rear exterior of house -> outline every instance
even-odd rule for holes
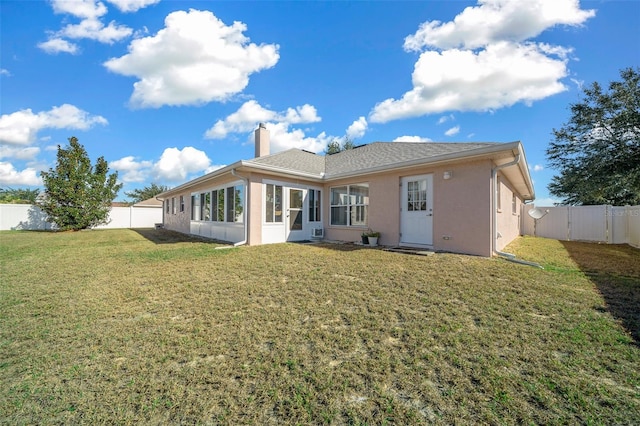
[[[256,131],[256,158],[238,162],[179,186],[158,196],[164,203],[164,225],[167,229],[240,244],[254,245],[305,240],[321,237],[328,240],[359,241],[363,232],[369,229],[381,232],[380,245],[405,246],[489,256],[500,250],[520,233],[520,207],[524,201],[533,199],[533,190],[522,146],[519,142],[507,143],[374,143],[329,156],[323,156],[295,149],[268,155],[269,132],[261,125]]]

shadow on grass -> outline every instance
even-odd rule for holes
[[[566,241],[561,241],[563,245],[571,257],[585,274],[586,273],[602,295],[609,311],[629,332],[634,340],[635,345],[640,347],[640,250],[627,245],[613,245]]]
[[[187,242],[194,242],[210,244],[218,246],[221,245],[231,245],[232,243],[189,235],[178,232],[163,229],[145,228],[139,228],[135,229],[131,229],[154,244],[171,244]]]

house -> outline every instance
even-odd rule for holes
[[[156,197],[164,202],[163,223],[166,229],[242,244],[254,245],[305,240],[320,236],[328,240],[359,241],[363,231],[370,229],[381,232],[380,245],[419,247],[485,256],[497,253],[520,233],[520,215],[522,202],[534,199],[534,188],[530,177],[523,147],[520,142],[502,143],[431,143],[376,142],[332,155],[319,155],[296,148],[269,155],[269,132],[261,123],[255,133],[255,159],[242,160],[173,188]]]

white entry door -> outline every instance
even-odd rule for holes
[[[305,191],[301,189],[291,188],[287,188],[287,210],[285,222],[286,241],[301,241],[309,238],[308,232],[305,234],[304,223],[304,205]]]
[[[401,245],[414,246],[433,245],[433,174],[426,175],[412,176],[402,178],[401,215],[401,236],[400,241]]]

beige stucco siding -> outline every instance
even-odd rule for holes
[[[498,193],[500,197],[499,207],[497,210],[497,230],[499,235],[496,241],[496,248],[499,252],[514,239],[520,235],[520,219],[522,200],[514,190],[511,184],[504,175],[498,173],[497,183],[500,187]],[[515,210],[513,207],[513,195],[515,195]]]
[[[174,214],[170,205],[168,213],[166,210],[165,206],[163,222],[165,229],[167,229],[183,233],[189,233],[189,221],[191,213],[190,198],[190,193],[182,193],[168,199],[168,200],[171,205],[171,199],[174,198],[176,205],[176,213]],[[180,195],[184,196],[184,211],[180,212]]]
[[[441,250],[487,256],[491,256],[491,163],[488,159],[476,162],[455,164],[436,169],[434,176],[434,249]],[[443,176],[445,171],[450,171],[453,175],[446,181]]]
[[[408,170],[390,172],[332,182],[326,186],[324,200],[324,213],[327,218],[326,233],[329,240],[359,241],[361,232],[368,227],[348,227],[328,225],[330,216],[330,188],[348,184],[369,183],[369,228],[381,232],[380,245],[398,245],[400,240],[400,211],[401,181],[403,177],[428,174],[433,174],[433,249],[442,250],[487,256],[491,256],[491,161],[485,161],[462,163],[436,167],[421,167]],[[442,177],[445,171],[452,171],[452,178],[447,180]]]

